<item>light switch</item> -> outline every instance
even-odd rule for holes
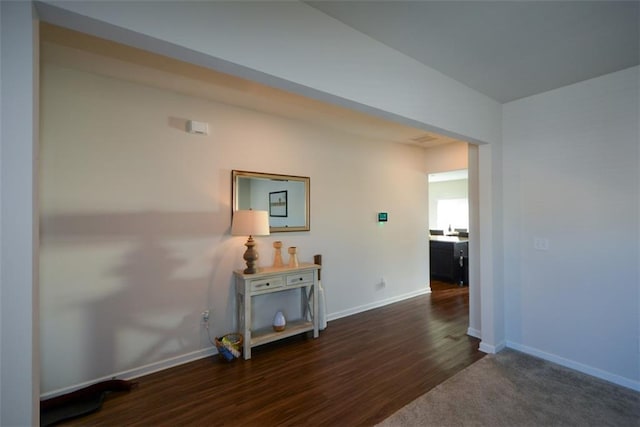
[[[549,239],[547,238],[538,237],[534,237],[534,249],[539,250],[547,251],[549,248]]]

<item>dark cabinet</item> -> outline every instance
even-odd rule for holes
[[[468,284],[468,240],[455,237],[438,237],[430,238],[430,273],[432,278],[461,284]]]

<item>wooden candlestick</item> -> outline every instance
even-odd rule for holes
[[[276,268],[280,268],[284,266],[281,252],[282,242],[280,241],[275,241],[273,244],[275,251],[273,267]]]
[[[297,247],[288,247],[288,252],[290,256],[289,261],[289,267],[298,267],[299,265],[297,255]]]

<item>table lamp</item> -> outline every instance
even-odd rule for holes
[[[244,271],[245,274],[254,274],[257,272],[256,263],[258,256],[258,252],[254,249],[255,243],[253,236],[265,236],[270,234],[268,212],[256,210],[236,210],[233,215],[231,234],[235,236],[249,236],[245,245],[247,249],[243,257],[246,262],[247,267]]]

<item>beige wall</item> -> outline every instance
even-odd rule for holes
[[[273,241],[282,240],[286,246],[298,246],[301,261],[311,261],[314,254],[323,253],[323,275],[329,318],[339,317],[427,291],[428,280],[427,251],[423,231],[427,228],[427,185],[424,150],[417,147],[363,139],[355,136],[209,101],[44,63],[42,76],[41,201],[41,302],[42,390],[46,393],[118,373],[201,355],[212,347],[200,327],[200,311],[211,309],[211,335],[217,335],[234,330],[234,300],[232,290],[232,269],[241,268],[244,238],[230,236],[231,169],[311,176],[311,231],[307,233],[285,233],[257,239],[262,264],[271,262]],[[186,134],[183,127],[186,119],[209,122],[210,136]],[[382,227],[375,221],[377,211],[388,211],[390,220]],[[384,276],[387,287],[378,286]]]
[[[435,173],[466,169],[468,168],[468,144],[464,142],[456,142],[442,145],[427,149],[427,154],[425,158],[425,165],[427,173]]]
[[[12,107],[2,109],[3,135],[16,133],[16,138],[3,138],[1,191],[3,200],[17,201],[2,205],[2,241],[11,251],[2,251],[2,274],[13,279],[2,281],[3,326],[1,358],[4,392],[0,394],[3,420],[28,426],[38,419],[37,382],[30,379],[38,375],[39,361],[37,345],[41,331],[31,323],[37,318],[39,281],[34,275],[39,262],[31,244],[39,219],[32,209],[32,201],[38,198],[38,188],[30,182],[38,173],[34,160],[39,154],[37,149],[32,150],[33,134],[38,134],[37,115],[40,89],[29,70],[37,68],[38,50],[36,32],[36,18],[118,41],[285,88],[358,109],[388,112],[397,120],[413,122],[432,130],[443,129],[481,141],[500,142],[501,136],[500,105],[446,78],[439,73],[416,64],[354,31],[350,31],[325,15],[300,11],[297,2],[284,14],[279,8],[238,14],[226,13],[231,3],[170,4],[123,2],[101,2],[29,3],[1,2],[3,21],[16,25],[2,25],[3,43],[2,50],[3,88],[12,88],[3,94],[3,104]],[[487,219],[481,222],[487,241],[483,251],[483,271],[493,270],[491,257],[499,258],[501,248],[490,240],[492,213],[500,204],[491,194],[492,183],[485,179],[480,181],[480,193],[489,206],[480,206]],[[255,43],[262,40],[272,40],[274,34],[297,43],[294,49],[283,49],[280,43]],[[328,45],[336,47],[349,62],[333,61],[324,54]],[[485,297],[482,311],[489,313],[488,319],[499,317],[500,303],[493,308]],[[480,150],[480,171],[484,169],[490,149]],[[315,55],[318,61],[301,61],[297,51]],[[501,338],[494,333],[484,333],[483,340],[492,343]],[[320,77],[320,84],[308,86],[308,76]],[[346,100],[344,90],[357,91],[353,101]],[[234,51],[245,55],[249,62],[234,56]],[[15,114],[16,106],[25,107],[24,114]],[[374,78],[363,80],[362,75],[372,76],[372,70],[376,71]],[[246,8],[247,2],[238,2],[235,7]],[[211,25],[212,16],[223,25]],[[311,25],[314,29],[312,39],[307,38]],[[329,39],[341,40],[336,44],[326,44]],[[493,330],[492,322],[486,323],[488,330]],[[17,6],[21,13],[10,14]],[[392,55],[394,60],[379,61]],[[202,7],[208,8],[207,13],[201,13]],[[239,31],[240,37],[232,36]]]

